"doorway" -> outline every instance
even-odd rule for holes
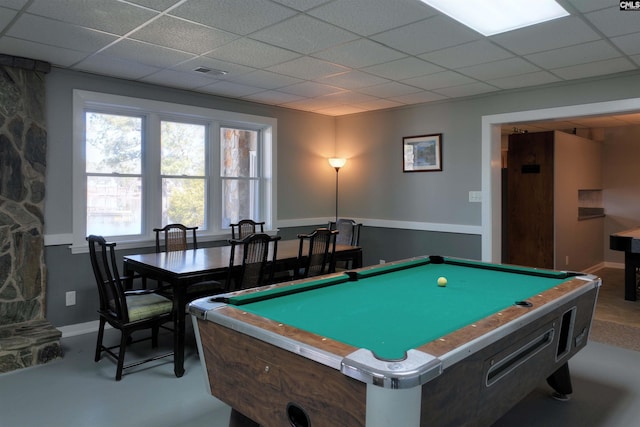
[[[482,204],[482,232],[482,260],[489,262],[500,262],[502,255],[502,214],[501,210],[502,200],[502,177],[501,129],[502,125],[516,122],[520,123],[547,120],[631,113],[640,111],[640,98],[632,98],[623,100],[568,106],[491,115],[482,117],[482,187],[483,199],[488,202]]]

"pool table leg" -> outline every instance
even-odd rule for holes
[[[385,388],[371,384],[367,384],[366,407],[366,427],[391,427],[395,426],[412,427],[419,427],[420,423],[422,387],[420,386],[406,389],[395,389]]]
[[[552,375],[547,378],[547,382],[555,391],[553,397],[559,400],[568,400],[568,395],[572,394],[572,387],[568,362],[565,362],[562,366],[555,371]]]
[[[229,421],[229,427],[259,427],[259,424],[250,419],[243,414],[236,410],[232,408]]]

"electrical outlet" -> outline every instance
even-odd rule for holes
[[[66,306],[72,306],[76,304],[76,291],[69,291],[65,293],[66,299]]]
[[[380,259],[379,262],[379,264],[385,264],[386,262],[386,260]]]

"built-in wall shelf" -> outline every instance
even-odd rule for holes
[[[583,190],[578,190],[578,219],[582,220],[605,217],[605,214],[602,198],[602,189],[585,189]]]

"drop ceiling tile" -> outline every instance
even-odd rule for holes
[[[629,58],[634,61],[636,64],[640,66],[640,54],[638,55],[634,55]]]
[[[619,57],[620,53],[607,42],[603,40],[591,42],[543,52],[528,55],[524,58],[541,67],[549,69],[553,68],[557,68]]]
[[[281,4],[301,11],[305,11],[319,6],[329,2],[333,0],[273,0],[273,1]]]
[[[378,44],[369,40],[360,38],[356,40],[315,53],[314,57],[322,59],[345,66],[355,68],[365,67],[395,60],[399,59],[406,56],[405,54]]]
[[[160,70],[160,68],[147,65],[132,61],[105,55],[93,55],[80,62],[75,68],[82,71],[92,72],[91,73],[116,77],[121,78],[136,80],[145,76],[151,74]]]
[[[343,105],[334,100],[328,99],[325,97],[317,97],[313,98],[308,98],[283,104],[283,106],[290,108],[301,109],[308,111],[315,111],[321,109],[325,109],[340,106],[338,105]]]
[[[284,107],[296,110],[307,111],[312,111],[313,107],[313,103],[312,105],[311,102],[312,100],[306,98],[296,101],[289,102],[281,105],[283,107]]]
[[[572,4],[575,8],[581,12],[587,12],[606,8],[610,6],[610,3],[605,1],[599,0],[568,0],[570,4]]]
[[[502,89],[511,89],[530,86],[541,85],[561,81],[561,79],[546,71],[540,71],[532,73],[487,80],[487,83]]]
[[[608,127],[623,126],[627,124],[624,121],[615,117],[590,117],[587,119],[576,118],[571,120],[571,123],[578,127]]]
[[[569,17],[557,19],[532,26],[497,35],[489,38],[494,42],[503,47],[520,55],[524,55],[583,43],[600,39],[599,35],[578,17]]]
[[[358,91],[364,93],[382,98],[386,98],[403,95],[411,93],[421,92],[423,90],[412,86],[407,85],[397,82],[389,82],[383,84],[372,86],[365,87],[358,89]]]
[[[495,61],[513,57],[511,53],[499,47],[487,40],[477,40],[472,42],[424,54],[419,56],[421,58],[447,68],[453,69]]]
[[[300,96],[307,97],[314,97],[321,96],[327,94],[343,91],[343,89],[322,84],[313,82],[304,82],[293,85],[288,86],[280,89],[280,91]]]
[[[246,35],[281,21],[295,15],[295,11],[267,0],[218,0],[214,2],[210,0],[190,0],[170,11],[170,15],[181,17],[196,22],[227,31],[235,34]]]
[[[438,89],[433,90],[433,92],[449,97],[459,97],[472,96],[495,91],[500,90],[496,87],[485,83],[479,82],[474,83]]]
[[[555,74],[567,80],[583,78],[616,73],[637,69],[637,67],[625,58],[614,59],[594,62],[550,70]]]
[[[376,99],[377,97],[362,93],[351,91],[345,91],[341,92],[336,93],[316,98],[322,100],[326,100],[329,102],[333,102],[337,104],[342,104],[359,103],[370,102]]]
[[[430,90],[466,84],[476,83],[476,80],[453,71],[444,71],[446,72],[437,73],[419,77],[402,80],[403,83],[419,87],[423,89]]]
[[[245,95],[244,99],[256,102],[275,105],[279,105],[295,101],[302,99],[302,97],[295,95],[273,90],[264,91],[246,96]]]
[[[619,48],[625,53],[631,55],[636,54],[640,54],[640,33],[636,32],[628,35],[617,37],[612,38],[611,41]]]
[[[218,82],[202,87],[198,90],[217,95],[235,98],[241,98],[256,93],[262,92],[263,89],[245,85],[243,85],[225,81],[218,81]]]
[[[256,68],[268,67],[300,57],[299,54],[283,49],[246,38],[242,38],[233,41],[223,46],[205,54],[205,56],[216,59]]]
[[[163,16],[146,25],[128,36],[129,38],[191,53],[201,54],[221,46],[238,38],[239,36],[220,30],[189,22],[176,18],[168,16]]]
[[[2,6],[10,9],[19,10],[27,4],[29,0],[3,0],[2,2]]]
[[[32,42],[5,36],[0,39],[0,51],[4,54],[35,59],[48,62],[54,65],[62,67],[68,67],[80,61],[87,56],[87,52],[82,52],[40,44]]]
[[[317,79],[318,82],[346,89],[353,89],[380,84],[388,82],[388,80],[380,77],[354,70],[347,72]]]
[[[484,80],[488,79],[505,77],[518,75],[540,71],[540,69],[534,65],[520,58],[508,58],[510,59],[501,60],[458,69],[457,71],[463,74],[479,80]]]
[[[367,36],[433,16],[434,12],[419,1],[409,0],[397,0],[393,1],[383,0],[338,0],[312,10],[309,14],[361,35]]]
[[[313,110],[317,113],[327,115],[336,116],[340,116],[350,114],[354,114],[363,112],[367,110],[365,110],[356,106],[340,105],[342,106],[338,106],[325,109]]]
[[[436,16],[409,25],[397,28],[372,36],[371,38],[383,44],[409,54],[416,55],[465,43],[479,39],[481,36],[464,26],[442,16]]]
[[[276,89],[281,87],[299,83],[303,80],[292,77],[267,71],[257,70],[255,71],[226,79],[233,82],[258,87],[264,89]]]
[[[6,8],[0,7],[0,33],[5,30],[5,27],[13,20],[17,13],[15,10],[13,10]]]
[[[446,99],[448,97],[436,93],[427,91],[426,91],[416,93],[398,96],[389,98],[390,100],[404,104],[414,104],[430,102]]]
[[[170,67],[194,57],[194,55],[187,53],[133,40],[123,39],[102,51],[101,54],[108,56],[161,68]]]
[[[445,69],[441,67],[414,57],[408,57],[368,67],[362,68],[362,71],[395,80],[400,80],[431,74],[438,72],[445,71]]]
[[[118,37],[107,33],[89,29],[74,25],[71,25],[29,14],[25,14],[8,30],[7,35],[29,41],[85,52],[92,52],[96,50],[100,50],[118,39]]]
[[[625,11],[619,9],[617,2],[615,7],[611,7],[606,9],[585,14],[586,18],[591,22],[604,34],[609,37],[618,36],[633,33],[638,31],[640,24],[640,11],[634,10]]]
[[[128,0],[129,2],[146,7],[159,11],[164,11],[170,7],[180,2],[182,0]]]
[[[359,38],[354,34],[349,32],[305,15],[299,15],[252,34],[251,38],[304,54],[315,52],[339,44]]]
[[[182,72],[169,69],[165,69],[139,79],[142,81],[149,83],[157,84],[166,86],[168,81],[172,87],[187,89],[193,89],[212,84],[212,82],[217,81],[215,78],[208,77],[199,73],[193,72]]]
[[[356,104],[355,106],[363,109],[369,111],[398,107],[404,105],[403,103],[397,102],[387,99],[377,99],[369,102]]]
[[[97,1],[75,0],[58,1],[44,0],[35,0],[29,7],[28,12],[34,14],[56,19],[88,28],[104,31],[115,34],[123,35],[138,27],[151,18],[157,16],[157,12],[114,0],[103,0]]]
[[[267,68],[266,70],[298,78],[311,80],[322,77],[345,72],[350,71],[350,68],[345,67],[325,61],[305,56]]]

